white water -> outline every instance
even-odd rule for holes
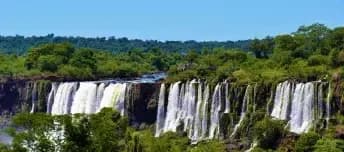
[[[76,91],[71,108],[71,114],[83,113],[88,114],[95,113],[97,109],[96,108],[96,100],[97,86],[95,83],[89,82],[81,82],[78,90]]]
[[[276,89],[276,93],[274,101],[274,106],[271,116],[277,118],[277,119],[286,120],[288,116],[288,111],[289,103],[291,99],[291,83],[290,83],[287,81],[284,82],[279,84],[278,85]]]
[[[58,84],[54,82],[53,81],[51,90],[48,96],[47,105],[47,112],[48,114],[51,113],[52,107],[53,101],[54,103],[54,98],[56,94],[58,86]]]
[[[217,84],[214,91],[212,98],[212,101],[210,115],[210,123],[209,134],[209,138],[212,139],[215,137],[217,137],[219,133],[219,121],[220,117],[221,103],[221,84]]]
[[[52,106],[51,114],[56,115],[68,114],[70,113],[70,109],[72,102],[74,93],[77,87],[77,83],[73,82],[67,82],[65,83],[61,83],[58,88],[56,94],[54,98],[54,102]]]
[[[197,104],[195,117],[194,124],[191,135],[191,139],[196,142],[201,138],[202,132],[202,127],[199,126],[202,126],[202,118],[203,120],[202,114],[204,109],[203,108],[202,91],[202,85],[200,84],[198,84],[197,93]]]
[[[38,94],[37,89],[37,85],[38,84],[34,83],[33,89],[31,93],[32,95],[31,94],[32,100],[31,98],[32,102],[32,107],[30,113],[33,113],[35,111],[35,107],[37,102],[37,92]]]
[[[186,111],[186,116],[184,119],[184,131],[190,130],[189,131],[188,133],[189,137],[190,137],[192,133],[194,123],[194,119],[196,111],[196,90],[195,88],[196,80],[194,80],[189,83],[188,84],[187,91],[185,95],[185,99],[184,103],[186,100],[187,106],[182,108]]]
[[[171,84],[168,95],[168,100],[165,119],[162,118],[164,110],[162,106],[165,102],[161,96],[166,91],[161,91],[158,106],[158,111],[156,129],[156,136],[160,136],[161,134],[169,131],[176,132],[178,128],[181,126],[191,140],[193,144],[205,139],[212,139],[219,138],[220,132],[220,121],[222,113],[229,112],[230,106],[228,84],[226,83],[218,83],[215,87],[210,100],[210,86],[195,80],[184,83],[178,82]],[[246,88],[241,107],[240,121],[235,126],[232,137],[244,119],[248,109],[248,105],[251,100],[250,96],[252,88],[249,84]],[[161,124],[161,120],[165,120],[163,124]],[[164,131],[160,131],[162,127]],[[226,103],[223,106],[222,103]],[[224,91],[228,93],[223,93]]]
[[[111,84],[105,88],[104,92],[103,97],[100,103],[100,106],[97,111],[99,112],[102,108],[107,107],[114,108],[118,111],[119,111],[122,116],[125,114],[125,105],[124,100],[125,102],[125,96],[127,84],[126,83],[120,84],[122,83],[118,83],[114,84]]]
[[[313,121],[313,112],[314,92],[314,85],[310,82],[305,84],[301,83],[300,83],[296,85],[296,89],[294,93],[294,99],[296,99],[292,101],[292,106],[291,113],[290,118],[291,116],[290,123],[290,131],[296,133],[301,134],[299,133],[307,132],[311,126]]]
[[[64,82],[57,86],[57,83],[52,83],[52,87],[47,100],[47,113],[50,113],[54,115],[73,114],[81,113],[88,114],[99,112],[102,108],[107,107],[111,107],[119,111],[121,115],[125,115],[125,99],[128,87],[127,88],[127,83],[111,83],[106,87],[106,83],[86,82]]]
[[[176,122],[178,109],[178,101],[180,97],[179,96],[179,88],[180,82],[176,82],[170,86],[170,92],[168,98],[167,112],[166,115],[164,126],[164,132],[172,131],[175,132],[179,123]]]
[[[323,112],[323,97],[322,92],[323,94],[322,88],[323,89],[322,84],[319,85],[318,89],[315,89],[318,82],[297,83],[294,89],[292,83],[286,81],[277,85],[274,103],[274,107],[271,116],[278,119],[284,120],[288,120],[289,129],[290,131],[298,134],[306,132],[310,129],[315,121],[313,120],[322,118]],[[326,119],[329,117],[328,110],[326,105]],[[329,103],[329,99],[327,99],[328,102],[325,104]]]
[[[95,108],[98,110],[100,106],[102,98],[103,98],[103,94],[105,89],[105,83],[100,83],[102,84],[98,85],[96,99]]]
[[[160,136],[161,133],[164,133],[169,131],[176,132],[179,126],[183,128],[187,135],[192,141],[192,143],[196,143],[201,140],[206,138],[208,129],[207,127],[208,119],[208,107],[209,91],[209,87],[207,84],[204,89],[203,84],[195,80],[184,83],[178,82],[171,84],[169,91],[168,97],[168,101],[165,118],[161,118],[164,116],[163,112],[165,111],[163,106],[165,101],[164,102],[164,97],[165,91],[160,92],[157,117],[156,132],[155,136]],[[161,86],[161,90],[163,90],[163,86]]]
[[[157,115],[156,129],[155,133],[155,137],[159,137],[160,135],[163,131],[164,126],[165,110],[165,106],[164,108],[165,104],[165,84],[161,84],[159,96],[158,106]]]
[[[225,109],[224,113],[230,113],[230,102],[229,97],[230,99],[229,92],[229,84],[227,83],[225,83]]]
[[[203,101],[202,110],[202,128],[201,139],[203,139],[207,137],[208,123],[208,110],[209,94],[209,85],[206,85],[205,89],[203,93],[203,98],[202,103]]]

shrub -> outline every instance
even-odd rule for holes
[[[264,118],[264,119],[258,122],[254,125],[254,136],[255,138],[258,142],[258,146],[264,149],[273,149],[277,147],[279,139],[281,138],[284,132],[283,124],[281,121],[273,120],[272,120],[268,118]]]
[[[343,152],[344,150],[344,140],[333,139],[325,138],[326,139],[321,139],[317,141],[314,147],[314,151],[317,152]]]
[[[297,152],[303,152],[312,151],[314,150],[313,146],[315,145],[317,141],[320,137],[317,133],[311,132],[303,134],[299,137],[299,138],[295,144],[295,148]]]
[[[321,65],[327,65],[329,62],[328,58],[326,57],[328,56],[320,55],[313,55],[309,57],[308,60],[308,65],[312,66]]]

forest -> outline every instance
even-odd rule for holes
[[[297,31],[290,34],[278,35],[274,37],[268,37],[261,39],[255,39],[250,41],[247,52],[239,48],[226,48],[226,47],[194,49],[189,50],[184,53],[169,51],[163,48],[155,48],[144,50],[140,48],[136,48],[122,52],[115,52],[96,49],[94,47],[84,48],[80,48],[68,42],[43,44],[30,48],[24,55],[8,54],[0,54],[0,75],[3,77],[30,77],[34,76],[47,77],[51,76],[62,77],[69,77],[80,80],[121,77],[134,77],[142,74],[163,71],[167,71],[169,76],[167,81],[171,82],[179,80],[188,80],[194,78],[206,79],[216,82],[226,79],[244,84],[256,82],[272,83],[281,81],[286,79],[309,80],[329,79],[329,77],[343,74],[344,54],[344,42],[343,38],[344,28],[342,27],[331,29],[322,24],[315,23],[309,26],[301,26]]]
[[[0,36],[0,53],[7,53],[21,55],[26,53],[28,49],[38,46],[42,44],[51,43],[60,43],[67,42],[71,44],[77,48],[91,48],[99,50],[105,50],[113,53],[122,52],[126,52],[131,50],[136,49],[143,51],[147,51],[155,48],[159,48],[168,52],[180,52],[184,53],[190,50],[195,50],[199,51],[205,48],[209,49],[216,48],[239,48],[247,51],[250,40],[234,41],[216,42],[218,41],[209,41],[199,42],[191,40],[189,41],[164,41],[149,40],[129,39],[125,37],[121,38],[117,38],[113,36],[108,38],[102,37],[93,38],[81,37],[72,37],[54,36],[54,34],[49,34],[45,36],[36,36],[26,37],[18,35],[14,36]]]
[[[133,40],[109,38],[70,38],[53,36],[24,38],[19,36],[13,37],[0,37],[0,52],[5,52],[0,55],[0,77],[5,78],[58,77],[77,80],[95,80],[105,78],[121,78],[136,77],[144,74],[162,71],[168,74],[165,83],[172,83],[178,81],[187,81],[193,79],[202,79],[214,84],[226,80],[239,85],[248,84],[274,85],[285,80],[296,80],[300,82],[323,80],[331,82],[340,82],[339,87],[344,88],[344,69],[344,27],[329,28],[322,24],[316,23],[308,26],[301,26],[293,33],[244,41],[232,42],[165,42]],[[1,145],[0,151],[26,151],[27,147],[45,151],[80,151],[91,152],[95,151],[158,152],[162,151],[179,152],[210,152],[225,151],[225,145],[223,141],[214,139],[200,142],[195,145],[182,133],[167,133],[155,139],[152,126],[139,130],[128,125],[127,117],[121,117],[117,111],[105,108],[99,113],[88,115],[83,114],[73,115],[52,116],[41,113],[30,114],[26,113],[17,114],[13,119],[13,126],[27,130],[22,132],[17,132],[8,128],[9,134],[14,137],[12,146]],[[252,124],[252,135],[258,146],[251,150],[255,152],[268,151],[293,151],[340,152],[344,150],[344,139],[334,132],[340,130],[344,133],[344,118],[342,114],[337,114],[335,122],[336,126],[322,132],[310,132],[302,134],[296,138],[294,142],[288,141],[290,136],[283,126],[285,122],[263,117],[260,111],[257,111]],[[64,139],[50,140],[51,136],[57,136],[64,133]],[[47,134],[47,130],[54,130],[53,133]],[[285,141],[276,144],[280,140]],[[26,143],[25,147],[20,143]]]

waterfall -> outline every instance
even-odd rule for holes
[[[287,81],[284,82],[279,84],[278,85],[276,89],[276,95],[275,95],[273,111],[272,110],[271,116],[277,118],[277,119],[286,120],[288,115],[289,100],[290,102],[291,97],[290,97],[292,92],[291,85],[292,84]]]
[[[156,132],[156,136],[169,131],[176,132],[178,127],[182,126],[187,135],[192,141],[192,143],[196,143],[201,140],[207,137],[208,113],[209,85],[203,85],[201,82],[194,80],[184,83],[178,82],[171,84],[168,95],[168,101],[165,120],[163,117],[164,108],[163,110],[165,92],[161,91],[160,93],[157,117]],[[163,86],[161,86],[161,90],[163,90]],[[220,93],[220,89],[216,92]],[[219,98],[217,96],[213,98]],[[217,123],[218,126],[218,120]]]
[[[275,95],[273,111],[272,110],[271,116],[278,119],[283,120],[288,120],[289,130],[292,132],[299,134],[308,131],[312,126],[313,122],[317,119],[321,119],[323,114],[323,85],[320,81],[320,86],[316,87],[319,82],[298,83],[294,86],[291,82],[286,81],[278,84]]]
[[[48,114],[51,113],[52,107],[52,105],[54,101],[54,97],[55,97],[58,85],[57,83],[53,82],[52,84],[51,91],[49,93],[47,103],[47,112]]]
[[[313,114],[314,87],[313,83],[310,82],[305,84],[301,83],[297,84],[296,87],[294,94],[294,99],[292,102],[291,116],[290,125],[290,131],[296,133],[302,133],[308,131],[312,124],[314,115]]]
[[[165,110],[165,84],[161,84],[161,88],[160,89],[158,105],[157,116],[156,126],[155,137],[159,137],[163,130],[164,126]]]
[[[98,110],[100,106],[102,98],[103,98],[103,95],[105,87],[105,83],[101,83],[97,88],[97,93],[96,98],[95,109],[97,109]]]
[[[201,137],[202,127],[200,127],[202,122],[202,116],[201,114],[203,109],[202,106],[203,103],[202,98],[202,85],[200,84],[198,84],[197,93],[197,103],[195,116],[194,125],[192,130],[191,137],[190,137],[193,141],[197,142]]]
[[[211,110],[210,117],[210,123],[209,134],[209,138],[212,139],[219,134],[219,121],[220,117],[221,103],[221,84],[217,84],[214,91],[212,98]]]
[[[31,94],[32,100],[31,98],[32,102],[32,107],[30,113],[33,113],[35,110],[35,108],[37,100],[37,93],[38,95],[37,88],[37,83],[34,83],[33,85],[33,89],[31,93],[32,95]]]
[[[74,96],[73,102],[71,108],[71,114],[83,113],[88,114],[95,113],[96,111],[96,106],[94,101],[96,101],[96,96],[97,86],[95,83],[89,82],[81,82],[79,88],[76,92]]]
[[[239,121],[235,126],[231,135],[229,136],[232,137],[236,134],[237,130],[240,126],[246,115],[246,111],[247,112],[250,99],[250,93],[251,87],[249,84],[246,88],[245,93],[242,104],[241,108],[241,112]]]
[[[224,113],[230,113],[230,101],[229,98],[230,100],[229,93],[229,84],[227,83],[225,83],[225,109]]]
[[[201,138],[206,138],[208,127],[208,109],[209,93],[209,85],[206,85],[206,86],[203,93],[203,98],[202,103],[203,101],[202,108],[202,120],[201,124],[202,123],[201,127],[202,129]]]
[[[176,118],[177,120],[178,105],[179,99],[179,88],[180,82],[177,82],[171,85],[169,90],[170,90],[168,97],[168,101],[166,117],[164,125],[164,132],[171,131],[175,132],[177,128],[178,122],[177,124]]]
[[[125,83],[117,83],[115,84],[111,84],[105,88],[104,92],[103,97],[100,103],[100,107],[96,110],[99,111],[103,108],[106,107],[114,108],[123,116],[125,112],[125,105],[124,100],[125,102],[125,96],[127,84]]]
[[[65,83],[60,83],[57,87],[57,83],[53,83],[47,100],[47,113],[50,113],[54,115],[73,114],[81,113],[88,114],[99,112],[102,108],[107,107],[111,107],[119,111],[122,116],[125,114],[125,98],[128,91],[127,83],[111,83],[106,87],[106,83],[88,82],[63,82]]]
[[[330,117],[331,111],[330,107],[331,93],[331,84],[329,83],[327,96],[326,99],[326,119],[325,117],[326,123],[326,128],[328,128],[329,124]]]
[[[70,109],[72,102],[73,96],[77,86],[77,83],[73,82],[67,82],[65,83],[61,83],[58,88],[56,94],[54,98],[54,102],[52,106],[51,114],[56,115],[68,114],[70,113]]]
[[[186,113],[186,117],[184,121],[184,131],[189,130],[189,136],[190,138],[193,131],[194,122],[196,110],[196,90],[195,88],[196,80],[193,80],[189,83],[188,88],[188,96],[186,96],[187,101],[188,105],[187,103]]]
[[[185,83],[177,82],[171,84],[168,95],[166,113],[165,119],[162,119],[164,110],[162,105],[164,102],[162,97],[159,98],[159,102],[157,118],[156,136],[169,131],[176,132],[179,126],[183,127],[183,131],[187,133],[187,135],[193,144],[205,139],[211,139],[218,138],[220,133],[220,122],[221,116],[225,111],[228,112],[230,107],[229,86],[228,82],[218,83],[215,87],[210,100],[210,88],[208,84],[193,80]],[[251,100],[250,96],[252,89],[250,85],[246,87],[244,98],[242,102],[241,109],[240,119],[238,123],[235,127],[232,136],[234,135],[236,131],[243,121],[248,110],[248,105]],[[164,124],[160,124],[162,120],[164,120]],[[159,95],[162,96],[162,90]],[[163,131],[159,130],[163,127]],[[228,105],[225,108],[224,105]]]

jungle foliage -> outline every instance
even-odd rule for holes
[[[191,145],[189,140],[187,137],[173,133],[167,133],[156,139],[150,129],[140,130],[136,130],[128,125],[128,119],[124,117],[121,117],[119,113],[111,108],[104,108],[99,113],[89,115],[79,114],[75,115],[53,116],[42,113],[33,113],[35,114],[25,113],[17,114],[13,119],[12,127],[19,128],[23,131],[13,131],[9,133],[14,137],[13,145],[0,145],[0,150],[6,152],[10,152],[41,151],[51,151],[72,152],[76,151],[89,152],[159,152],[163,151],[170,152],[215,152],[224,151],[224,144],[218,141],[210,141],[197,145]]]

